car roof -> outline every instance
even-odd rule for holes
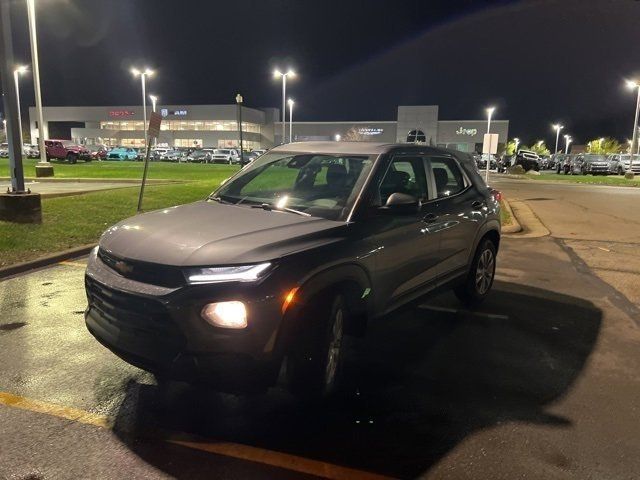
[[[280,145],[268,151],[270,152],[305,153],[347,154],[374,155],[383,154],[395,148],[403,148],[410,147],[427,148],[445,153],[453,153],[446,149],[438,148],[423,144],[405,143],[360,142],[330,141],[316,141],[314,142],[298,142]]]

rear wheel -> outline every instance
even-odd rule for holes
[[[76,155],[72,153],[68,153],[66,157],[67,161],[68,161],[73,164],[77,163],[77,155]]]
[[[496,249],[494,243],[487,238],[481,242],[477,249],[468,274],[464,283],[454,289],[454,293],[463,304],[470,306],[476,305],[482,302],[490,292],[494,280],[496,264]]]
[[[311,321],[304,339],[293,347],[286,360],[286,376],[289,389],[296,395],[309,399],[318,399],[326,397],[334,392],[339,381],[342,368],[344,344],[344,331],[347,318],[346,304],[343,296],[339,294],[327,294],[318,297],[312,304],[310,309],[306,313]]]

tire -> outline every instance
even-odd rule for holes
[[[77,162],[77,155],[76,155],[72,153],[68,153],[66,157],[67,161],[72,164],[76,164]]]
[[[496,248],[492,241],[485,239],[478,246],[466,279],[463,284],[455,288],[454,292],[460,301],[467,306],[474,306],[480,304],[489,294],[494,281],[496,264]]]
[[[623,174],[624,176],[624,171],[622,167],[618,165],[617,174],[622,176]]]
[[[297,396],[309,400],[319,400],[327,397],[334,393],[341,377],[344,352],[344,333],[347,316],[346,304],[343,296],[339,294],[326,294],[317,297],[312,303],[311,308],[303,314],[308,316],[311,321],[307,332],[301,342],[297,342],[287,356],[286,361],[286,371],[287,385],[290,391]]]

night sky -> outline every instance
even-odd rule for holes
[[[640,74],[640,2],[633,0],[542,0],[538,1],[372,0],[232,0],[37,0],[43,101],[45,105],[106,105],[140,103],[139,83],[128,71],[133,65],[154,67],[158,75],[149,82],[149,91],[160,96],[160,104],[209,104],[232,103],[236,92],[242,92],[247,106],[274,107],[280,106],[280,84],[271,77],[273,66],[292,67],[300,74],[288,90],[297,103],[296,120],[395,120],[397,105],[438,104],[441,119],[484,119],[484,106],[496,105],[496,118],[511,120],[510,135],[529,141],[543,137],[552,144],[551,122],[561,121],[578,144],[597,136],[613,136],[623,141],[631,135],[635,103],[635,95],[624,87],[624,79]],[[14,0],[13,21],[16,62],[30,62],[25,1]],[[22,106],[34,105],[31,75],[21,80]]]

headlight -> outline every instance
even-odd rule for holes
[[[242,329],[247,327],[247,317],[245,305],[239,301],[224,301],[226,302],[211,303],[206,305],[202,310],[201,315],[206,321],[212,325],[223,328],[238,329]]]
[[[185,275],[188,282],[192,284],[205,283],[211,283],[235,281],[246,282],[252,282],[257,280],[266,273],[267,269],[271,266],[271,263],[267,262],[261,264],[253,265],[218,267],[193,268],[185,270]]]

